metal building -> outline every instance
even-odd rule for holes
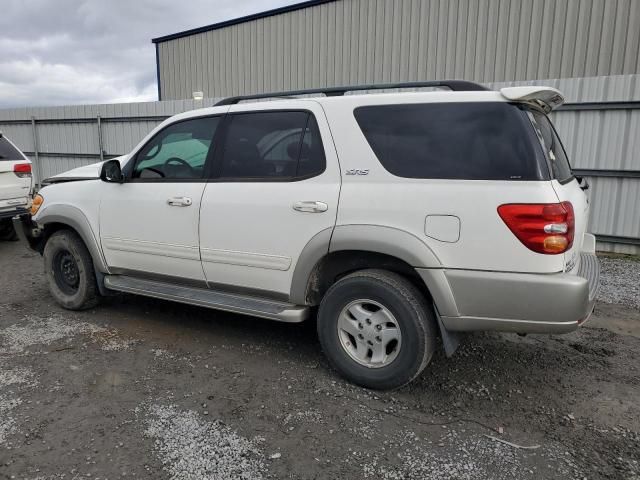
[[[155,39],[159,94],[161,100],[191,98],[196,91],[210,97],[336,85],[456,78],[486,82],[603,76],[640,73],[640,0],[315,0],[162,37]]]

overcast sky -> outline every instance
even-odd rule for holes
[[[157,100],[155,51],[150,39],[157,37],[294,3],[301,0],[0,0],[0,108],[31,106],[146,101]]]

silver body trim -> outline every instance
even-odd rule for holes
[[[446,329],[452,331],[480,331],[489,330],[522,333],[565,333],[574,330],[589,318],[593,310],[599,285],[599,262],[594,253],[581,252],[578,273],[534,274],[462,270],[418,269],[420,275],[430,291]]]
[[[303,321],[309,316],[309,307],[302,306],[234,293],[223,292],[188,286],[184,286],[121,275],[107,275],[104,279],[104,284],[106,288],[117,291],[136,294],[193,305],[290,323],[298,323]]]
[[[589,300],[588,281],[576,275],[562,273],[554,274],[536,274],[495,272],[460,270],[450,270],[445,273],[453,291],[460,316],[468,316],[486,318],[522,320],[537,322],[555,322],[576,321],[584,318]]]
[[[306,245],[302,251],[296,263],[293,274],[289,300],[293,303],[303,305],[307,304],[307,287],[313,282],[314,268],[323,257],[328,254],[333,228],[329,227],[317,233]]]
[[[85,214],[79,208],[69,205],[55,204],[47,207],[38,214],[36,224],[41,227],[51,223],[59,223],[67,225],[75,230],[80,236],[87,247],[93,260],[96,270],[102,273],[110,273],[98,241]]]
[[[516,333],[528,333],[553,334],[568,333],[578,328],[579,324],[577,321],[567,322],[545,322],[497,318],[488,318],[468,316],[460,316],[458,317],[442,317],[442,321],[447,330],[455,332],[484,331],[496,331]]]
[[[439,267],[441,263],[435,254],[425,242],[411,233],[392,227],[378,225],[358,224],[350,225],[336,225],[330,245],[330,252],[349,250],[361,250],[385,254],[402,260],[414,267],[424,267],[428,268]]]

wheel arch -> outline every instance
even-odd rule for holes
[[[418,269],[433,268],[441,268],[441,264],[433,251],[423,242],[413,235],[401,230],[390,227],[373,225],[346,225],[322,231],[312,238],[300,255],[293,276],[290,301],[297,304],[310,305],[318,305],[324,294],[335,281],[343,276],[358,270],[376,268],[392,271],[409,278],[412,282],[433,299],[432,288],[439,285],[430,285],[420,273]]]
[[[365,250],[343,250],[335,252],[329,252],[318,261],[310,273],[308,279],[302,284],[303,288],[298,291],[291,298],[292,303],[299,303],[313,306],[318,305],[327,291],[337,280],[357,271],[367,269],[377,269],[395,272],[409,279],[424,292],[429,293],[416,270],[403,260],[383,253]]]
[[[109,273],[107,265],[100,248],[98,240],[85,214],[79,208],[68,205],[56,205],[48,208],[37,216],[37,224],[41,227],[43,232],[40,243],[39,249],[42,250],[48,239],[54,232],[64,229],[68,229],[73,231],[81,238],[88,250],[92,258],[96,272],[105,273]]]

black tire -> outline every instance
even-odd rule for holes
[[[98,304],[100,298],[92,258],[81,238],[75,232],[68,230],[60,230],[51,235],[47,241],[43,254],[45,269],[45,274],[50,291],[56,302],[64,308],[71,310],[82,310],[94,307]]]
[[[400,275],[382,270],[362,270],[349,275],[339,280],[328,290],[321,303],[318,315],[317,329],[321,345],[330,363],[342,376],[363,387],[384,390],[398,388],[410,382],[421,373],[431,359],[436,347],[436,320],[433,312],[421,291],[409,281]],[[378,303],[386,308],[395,318],[400,330],[401,338],[396,356],[389,364],[375,368],[367,367],[354,360],[343,346],[338,329],[339,316],[345,307],[360,299],[367,299]]]
[[[7,241],[17,241],[18,237],[13,225],[11,219],[0,220],[0,240]]]

